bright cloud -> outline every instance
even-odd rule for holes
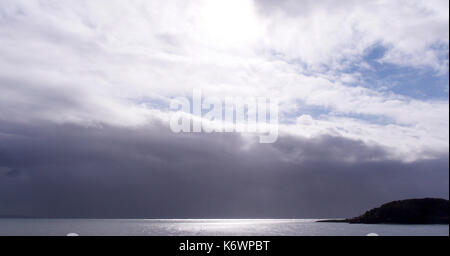
[[[376,62],[417,70],[417,77],[425,70],[431,70],[436,77],[448,75],[449,24],[448,1],[350,1],[304,1],[237,0],[227,1],[126,1],[51,1],[5,0],[0,2],[0,114],[0,120],[12,120],[26,122],[37,120],[88,125],[106,123],[118,126],[136,126],[144,124],[153,119],[167,119],[167,108],[170,97],[191,95],[193,88],[200,89],[208,96],[277,96],[282,102],[280,110],[284,117],[283,130],[286,134],[304,137],[313,137],[325,134],[337,135],[379,145],[392,152],[392,158],[412,161],[423,158],[433,158],[449,152],[449,118],[448,86],[442,93],[447,99],[416,99],[366,83],[364,75],[356,71],[348,71],[353,67],[372,69],[365,59],[368,52],[377,44],[387,50]],[[321,109],[321,113],[304,113],[310,107]],[[423,90],[427,90],[427,84],[423,84]]]

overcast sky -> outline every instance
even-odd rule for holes
[[[18,215],[52,217],[126,217],[169,218],[296,217],[301,218],[350,217],[387,201],[415,197],[449,197],[449,0],[416,1],[302,0],[207,0],[131,1],[95,0],[0,0],[0,215]],[[280,100],[280,136],[275,144],[259,144],[257,136],[235,133],[173,134],[169,128],[169,100],[181,96],[191,97],[193,89],[200,89],[205,96],[275,97]]]

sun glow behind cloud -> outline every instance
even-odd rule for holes
[[[204,34],[204,42],[211,45],[242,47],[242,44],[255,43],[257,37],[261,35],[262,25],[256,14],[256,11],[252,1],[246,0],[231,0],[229,1],[204,1],[202,5],[196,22]]]

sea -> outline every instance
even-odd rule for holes
[[[408,225],[374,224],[318,223],[316,219],[0,219],[0,236],[89,236],[368,236],[449,236],[449,225]]]

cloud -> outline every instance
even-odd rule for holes
[[[301,216],[318,216],[325,212],[343,216],[391,199],[412,196],[448,196],[449,106],[447,85],[438,97],[413,98],[406,90],[391,91],[389,83],[400,83],[406,88],[410,87],[400,74],[392,81],[382,80],[386,74],[380,67],[407,69],[414,80],[421,81],[425,72],[432,77],[448,76],[448,1],[339,1],[294,1],[288,0],[176,1],[64,1],[2,0],[0,4],[0,100],[0,198],[9,213],[52,215],[45,207],[61,205],[54,214],[85,216],[106,216],[105,208],[125,216],[167,216],[183,208],[183,216],[192,216],[203,210],[207,216],[219,216],[221,212],[233,216],[265,213],[269,216],[292,216],[302,210]],[[181,96],[191,97],[193,89],[200,89],[204,96],[275,97],[280,100],[280,137],[276,144],[264,146],[254,142],[252,136],[233,134],[171,134],[168,126],[170,98]],[[425,79],[419,88],[425,90],[430,86]],[[349,208],[333,210],[339,204],[345,204]],[[378,56],[371,56],[377,48],[383,49]],[[368,77],[366,70],[376,74]]]
[[[293,116],[291,123],[301,114],[304,106],[320,107],[328,111],[329,120],[344,116],[353,118],[362,131],[374,129],[365,118],[354,118],[354,115],[373,116],[389,120],[388,124],[378,126],[379,130],[388,129],[393,126],[407,126],[408,133],[397,133],[398,137],[387,146],[395,148],[399,141],[417,141],[412,137],[419,137],[424,152],[430,148],[439,153],[448,152],[448,146],[431,141],[448,140],[448,100],[421,100],[365,87],[361,75],[355,76],[342,71],[349,63],[367,65],[361,58],[374,44],[384,45],[388,51],[379,61],[418,67],[424,66],[448,73],[446,58],[437,57],[448,51],[448,14],[442,6],[448,4],[444,1],[415,2],[389,1],[358,2],[345,0],[337,6],[328,0],[318,3],[307,1],[245,1],[215,2],[215,1],[184,3],[173,1],[166,3],[135,1],[125,4],[119,1],[70,1],[65,3],[30,1],[2,1],[0,34],[2,39],[0,68],[1,94],[0,120],[50,120],[54,122],[93,125],[98,122],[106,122],[116,125],[141,125],[162,111],[166,102],[172,97],[189,95],[193,88],[202,89],[206,96],[276,96],[282,100],[281,112],[287,116]],[[420,148],[414,155],[420,158]],[[228,19],[233,11],[233,22]],[[353,132],[353,139],[359,135]],[[356,139],[368,140],[362,136]],[[372,140],[382,140],[382,136]]]
[[[265,0],[255,1],[262,14],[268,17],[268,28],[272,36],[277,39],[269,41],[270,46],[282,53],[288,58],[297,58],[308,65],[317,66],[325,65],[333,69],[342,66],[342,60],[349,59],[356,62],[370,46],[377,44],[385,46],[388,50],[382,61],[408,66],[427,66],[442,72],[448,71],[448,29],[449,15],[447,9],[449,1],[369,1],[363,2],[352,0],[341,1],[338,6],[334,1],[323,1],[319,2],[306,0],[302,1],[286,0],[279,1]]]
[[[245,217],[341,217],[357,215],[366,209],[390,200],[403,198],[432,196],[448,198],[448,158],[410,163],[386,160],[377,162],[373,159],[385,159],[386,153],[382,148],[369,146],[359,141],[330,136],[313,139],[286,137],[273,144],[260,145],[236,134],[176,135],[169,132],[164,125],[156,124],[139,128],[119,128],[106,125],[95,128],[45,123],[26,127],[10,123],[9,128],[0,131],[4,134],[11,130],[16,131],[16,135],[5,138],[0,146],[0,166],[6,170],[17,170],[21,174],[0,178],[0,202],[3,206],[1,214],[31,215],[45,217],[103,217],[179,218],[194,217],[198,218]],[[250,143],[246,148],[240,146]]]

